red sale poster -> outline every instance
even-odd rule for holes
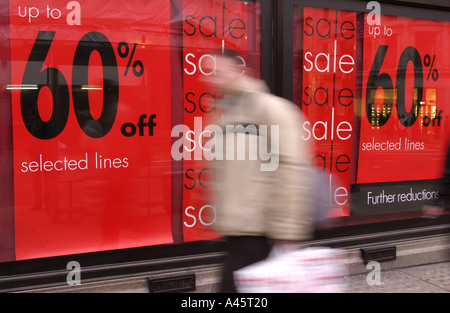
[[[247,51],[248,45],[247,38],[250,27],[247,23],[247,15],[256,5],[238,1],[210,0],[206,1],[192,0],[183,0],[183,81],[184,103],[183,162],[184,166],[183,197],[183,224],[185,241],[199,240],[217,238],[219,235],[213,231],[216,215],[216,205],[212,203],[211,192],[214,181],[214,171],[209,160],[205,159],[204,152],[212,148],[207,143],[212,137],[211,131],[205,129],[209,124],[214,122],[221,114],[220,109],[217,103],[222,96],[205,84],[204,80],[215,73],[214,67],[216,55],[227,49],[231,49],[239,53],[239,62],[245,67],[247,63]]]
[[[127,1],[48,1],[10,0],[11,82],[13,129],[16,260],[22,259],[161,244],[172,242],[171,223],[171,172],[170,23],[170,1],[131,2]]]
[[[447,55],[450,24],[446,22],[382,15],[380,24],[370,24],[365,20],[364,29],[363,89],[358,174],[357,183],[365,183],[434,179],[442,177],[442,161],[445,157],[447,134],[450,92],[446,84],[450,77],[450,61]]]
[[[310,163],[323,172],[330,187],[330,203],[333,209],[328,216],[349,216],[350,175],[350,168],[352,157],[353,121],[355,101],[356,43],[356,13],[336,10],[305,7],[303,11],[303,58],[302,62],[303,72],[303,83],[301,87],[301,106],[305,118],[302,123],[302,138],[311,143],[314,148],[314,155]]]

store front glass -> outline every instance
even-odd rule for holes
[[[301,126],[303,138],[311,143],[315,150],[310,162],[326,175],[330,188],[330,202],[334,207],[329,213],[333,227],[422,217],[422,207],[439,199],[439,180],[442,176],[449,138],[449,105],[450,61],[445,56],[450,43],[450,23],[445,21],[381,14],[375,6],[363,12],[322,7],[311,7],[294,2],[293,24],[293,87],[292,100],[301,107],[305,116]]]
[[[249,1],[192,0],[160,1],[49,1],[41,2],[12,0],[1,4],[1,99],[2,103],[1,162],[0,262],[178,243],[219,237],[211,230],[215,220],[215,207],[206,197],[215,175],[211,167],[195,158],[207,141],[209,134],[203,133],[202,122],[207,116],[221,114],[215,103],[221,97],[201,82],[201,78],[213,75],[216,56],[226,49],[239,51],[239,62],[252,68],[254,77],[261,77],[261,3]]]
[[[439,198],[439,185],[449,140],[450,64],[446,51],[450,44],[450,24],[449,20],[397,13],[382,8],[381,13],[366,8],[362,1],[356,9],[350,6],[355,1],[248,1],[230,0],[86,1],[50,0],[38,3],[30,0],[9,0],[0,5],[0,263],[108,251],[119,251],[142,247],[181,246],[200,241],[213,241],[221,237],[214,231],[216,208],[210,197],[215,175],[211,161],[203,156],[211,147],[212,132],[206,129],[211,120],[221,117],[220,94],[206,85],[204,79],[214,74],[215,58],[229,48],[238,52],[238,61],[249,75],[265,80],[274,93],[293,101],[305,113],[297,128],[314,149],[310,164],[323,172],[329,191],[327,198],[331,206],[324,228],[331,231],[327,237],[339,236],[333,231],[340,227],[422,218],[422,206]],[[281,19],[276,8],[286,10]]]

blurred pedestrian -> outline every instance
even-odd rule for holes
[[[422,211],[424,216],[431,217],[436,217],[441,215],[445,213],[445,208],[450,208],[450,143],[447,149],[447,155],[446,160],[444,165],[444,169],[440,185],[439,192],[439,198],[430,204],[429,205],[425,205]]]
[[[216,229],[226,238],[228,245],[228,254],[225,260],[223,278],[220,292],[236,292],[233,275],[234,271],[264,259],[268,256],[274,244],[294,243],[311,238],[313,213],[311,212],[314,188],[314,179],[309,166],[309,149],[300,134],[301,112],[293,103],[270,94],[264,82],[250,77],[248,69],[242,66],[242,59],[232,51],[226,51],[217,56],[215,64],[214,75],[209,76],[209,84],[222,92],[224,98],[219,104],[224,112],[218,124],[223,128],[223,160],[215,160],[216,181],[215,199],[217,216]],[[239,152],[245,149],[246,159],[239,159]]]

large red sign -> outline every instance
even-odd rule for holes
[[[352,156],[353,123],[355,100],[356,46],[356,13],[327,9],[305,8],[303,12],[303,58],[302,63],[303,77],[301,105],[305,118],[302,124],[302,136],[304,140],[311,142],[316,149],[311,164],[326,174],[330,192],[329,196],[331,205],[335,209],[327,216],[349,216],[350,170]]]
[[[449,23],[437,21],[382,15],[380,25],[370,25],[366,23],[364,28],[363,87],[358,175],[357,183],[364,183],[431,179],[440,178],[442,174],[442,163],[446,149],[446,138],[448,134],[448,114],[450,110],[450,93],[448,86],[450,75],[450,61],[447,56],[449,32],[450,27]]]
[[[11,83],[13,127],[16,259],[20,259],[168,243],[172,242],[171,223],[171,144],[170,139],[171,121],[170,91],[170,1],[135,2],[131,7],[128,1],[22,1],[10,0]]]
[[[231,0],[124,1],[51,0],[45,1],[9,0],[9,33],[10,57],[2,55],[2,70],[10,63],[11,79],[0,96],[11,94],[12,122],[13,179],[6,174],[4,180],[14,184],[14,218],[6,217],[7,225],[15,221],[9,245],[15,246],[15,254],[6,258],[24,259],[162,244],[179,242],[182,234],[184,241],[218,238],[214,231],[216,204],[211,202],[210,192],[214,184],[214,169],[205,154],[211,147],[208,142],[214,134],[205,127],[220,118],[220,94],[206,85],[202,80],[214,74],[216,55],[229,48],[237,51],[244,71],[249,64],[259,78],[261,3]],[[364,15],[355,12],[318,8],[296,7],[294,44],[295,101],[301,106],[306,118],[298,124],[303,138],[314,146],[315,152],[310,162],[326,174],[333,210],[328,216],[350,216],[350,185],[356,183],[367,189],[353,197],[369,208],[385,199],[393,206],[402,201],[410,209],[409,195],[429,199],[437,197],[437,191],[407,189],[389,192],[382,186],[377,189],[370,183],[439,179],[448,136],[450,60],[446,57],[450,27],[448,22],[435,21],[382,15],[379,24],[366,23]],[[183,162],[181,182],[174,170],[172,160]],[[11,166],[4,162],[1,169],[5,172]],[[172,214],[182,212],[182,221]],[[8,121],[3,128],[10,132]]]
[[[183,155],[184,173],[183,192],[183,218],[184,238],[187,241],[216,238],[220,235],[213,232],[216,219],[216,204],[212,203],[211,190],[214,180],[214,170],[211,164],[211,160],[206,159],[204,154],[213,148],[208,142],[213,136],[212,132],[206,128],[210,124],[220,119],[221,109],[217,104],[221,97],[217,90],[212,90],[205,82],[208,76],[215,75],[215,67],[216,57],[226,50],[231,49],[239,53],[238,61],[245,71],[247,66],[248,36],[253,26],[247,24],[247,14],[257,7],[253,4],[237,1],[212,0],[206,5],[199,5],[199,0],[183,0],[183,82],[184,108]]]

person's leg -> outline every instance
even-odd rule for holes
[[[227,237],[228,249],[228,253],[225,259],[221,287],[219,292],[224,293],[236,293],[237,291],[234,282],[233,272],[256,262],[266,259],[270,252],[271,247],[266,237],[252,236],[237,236],[235,237]]]

